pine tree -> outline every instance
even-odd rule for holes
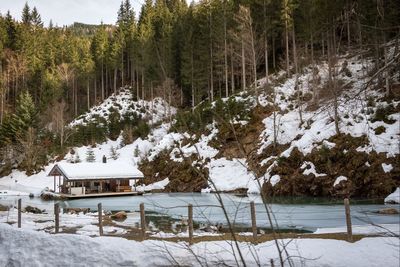
[[[37,7],[34,7],[31,14],[31,21],[33,26],[36,27],[43,27],[43,23],[41,19],[41,17],[36,8]]]
[[[38,129],[38,119],[36,107],[31,96],[28,91],[20,93],[15,112],[11,116],[6,118],[0,129],[0,136],[2,140],[2,143],[11,143],[16,142],[18,138],[23,139],[29,128]]]
[[[95,156],[93,149],[90,145],[87,149],[86,154],[86,161],[89,162],[95,162],[96,159]]]
[[[4,26],[7,33],[7,38],[4,39],[4,46],[12,49],[15,50],[17,45],[17,33],[16,24],[9,11],[8,11],[5,17],[5,19]]]
[[[48,27],[50,31],[51,30],[54,28],[54,27],[52,19],[50,19]]]
[[[22,22],[26,25],[30,25],[32,21],[32,17],[30,12],[30,8],[27,2],[26,2],[23,8],[22,13]]]

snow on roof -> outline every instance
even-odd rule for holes
[[[126,162],[117,162],[101,163],[69,163],[63,162],[57,163],[49,173],[48,176],[52,176],[55,171],[59,171],[63,176],[69,180],[82,180],[111,179],[144,178],[143,173],[133,166]]]

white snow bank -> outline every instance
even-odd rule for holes
[[[46,233],[22,230],[13,228],[5,224],[0,224],[0,266],[167,266],[174,265],[195,266],[236,265],[232,250],[233,244],[229,241],[201,242],[191,246],[191,251],[187,247],[187,243],[182,242],[176,243],[151,240],[140,242],[113,237],[100,237],[92,238],[85,236],[81,236],[66,234],[51,235]],[[382,237],[371,237],[352,243],[337,240],[317,239],[299,239],[291,240],[287,239],[279,240],[280,247],[285,245],[295,265],[320,266],[375,266],[398,267],[398,238]],[[260,265],[265,266],[269,265],[272,258],[278,264],[278,253],[273,241],[269,241],[254,246],[249,243],[238,243],[245,261],[248,266]]]
[[[0,191],[11,190],[9,191],[24,193],[28,194],[33,192],[37,196],[39,196],[42,190],[47,187],[49,188],[53,188],[53,178],[47,176],[47,174],[55,164],[51,163],[49,165],[44,167],[44,170],[30,176],[27,176],[26,173],[18,170],[13,170],[11,174],[7,176],[0,178]]]
[[[161,190],[165,189],[165,188],[169,183],[170,182],[169,178],[166,178],[162,180],[148,185],[142,185],[137,187],[137,190],[140,191],[146,191],[157,190]]]
[[[384,202],[387,203],[395,203],[400,204],[400,187],[399,187],[395,190],[396,191],[392,193],[385,198]]]
[[[258,187],[257,183],[254,179],[254,177],[248,170],[246,161],[243,159],[235,159],[229,160],[225,158],[221,158],[219,159],[213,160],[208,164],[209,170],[209,179],[211,179],[214,185],[209,182],[209,185],[212,191],[227,191],[239,188],[254,188]]]

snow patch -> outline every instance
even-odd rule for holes
[[[303,174],[306,175],[312,174],[316,177],[326,176],[326,174],[321,174],[317,173],[316,168],[315,170],[315,165],[311,162],[305,161],[300,168],[303,169],[304,169]]]
[[[382,163],[382,167],[385,173],[387,173],[391,172],[393,168],[392,164],[388,164]]]
[[[273,187],[274,186],[280,181],[280,176],[278,175],[273,175],[269,180],[269,181]]]
[[[347,181],[348,178],[344,176],[341,176],[337,177],[333,185],[333,187],[335,187],[341,183],[343,181]]]

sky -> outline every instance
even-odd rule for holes
[[[30,7],[36,6],[36,7],[46,27],[48,25],[50,20],[52,20],[54,25],[62,26],[63,25],[69,25],[75,22],[80,22],[90,24],[100,24],[102,20],[106,24],[115,24],[117,16],[117,12],[121,2],[121,0],[0,0],[0,13],[4,15],[9,9],[12,16],[18,20],[21,20],[21,12],[26,1]],[[131,0],[131,3],[134,8],[136,15],[139,13],[141,4],[144,0]]]

